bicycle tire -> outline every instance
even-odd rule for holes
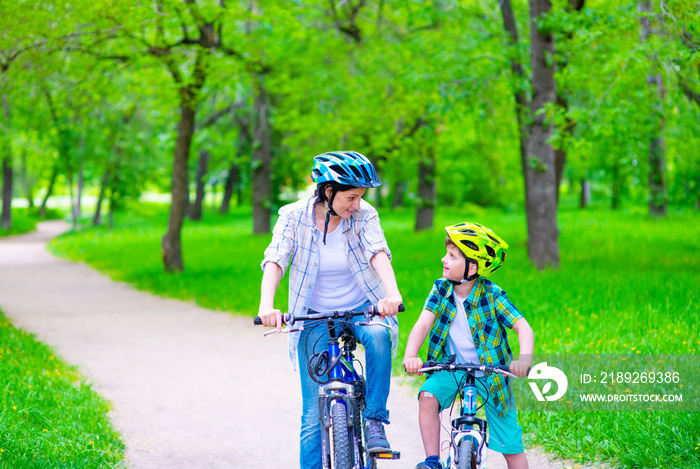
[[[476,461],[474,456],[473,445],[473,441],[470,439],[465,439],[460,442],[458,449],[458,469],[476,469]]]
[[[334,401],[331,405],[333,444],[334,451],[333,454],[333,469],[351,469],[352,465],[350,449],[349,435],[346,410],[344,406]]]

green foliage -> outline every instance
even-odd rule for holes
[[[0,312],[0,411],[0,467],[17,469],[44,468],[110,468],[123,467],[124,446],[107,418],[108,404],[99,396],[76,370],[59,359],[50,348],[37,341],[34,336],[14,327],[6,317]]]
[[[11,229],[9,231],[2,228],[0,228],[0,237],[28,233],[34,231],[37,223],[47,219],[58,219],[63,218],[63,214],[59,210],[53,209],[47,209],[44,218],[39,217],[39,208],[30,209],[16,208],[13,211],[13,216]]]
[[[510,244],[507,263],[492,279],[504,288],[535,330],[537,353],[599,354],[603,353],[700,354],[700,312],[696,306],[698,301],[697,278],[700,271],[700,256],[695,248],[699,241],[697,213],[672,213],[667,220],[649,219],[644,208],[611,213],[598,206],[584,212],[574,209],[572,201],[564,200],[560,213],[562,269],[541,273],[527,261],[526,225],[523,214],[483,209],[473,204],[454,208],[437,207],[435,229],[412,233],[413,217],[409,210],[382,211],[382,224],[393,254],[393,265],[407,311],[402,313],[398,352],[401,358],[410,329],[419,314],[433,281],[441,275],[440,259],[444,254],[444,226],[466,220],[477,221],[493,229]],[[163,296],[191,300],[210,308],[254,315],[257,311],[261,273],[258,267],[270,238],[250,236],[250,212],[242,208],[225,217],[211,217],[202,224],[185,224],[182,241],[187,245],[186,272],[176,276],[164,274],[156,251],[166,214],[162,206],[134,206],[129,218],[119,221],[123,228],[112,231],[100,229],[63,236],[51,245],[53,251],[76,260],[86,261],[116,278]],[[578,460],[610,459],[627,467],[697,467],[697,431],[700,414],[647,413],[523,413],[526,435],[547,449]],[[286,311],[287,291],[286,275],[276,297],[276,306]],[[509,337],[517,354],[517,337]]]

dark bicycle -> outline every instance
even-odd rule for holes
[[[327,351],[315,355],[310,361],[309,369],[311,377],[319,384],[319,405],[322,440],[322,462],[324,469],[376,469],[378,460],[394,460],[400,458],[400,452],[394,451],[370,452],[365,449],[363,437],[366,384],[361,363],[354,357],[357,341],[349,325],[368,326],[374,316],[379,314],[375,306],[371,306],[362,310],[321,313],[316,312],[304,315],[282,314],[282,321],[289,327],[283,332],[294,332],[313,327],[327,327],[329,336]],[[257,325],[263,324],[257,316],[253,322]],[[372,323],[370,325],[389,326],[382,323]],[[304,321],[300,326],[296,321]],[[401,304],[400,311],[405,310]]]
[[[459,416],[451,421],[452,427],[450,435],[450,449],[446,467],[450,469],[481,469],[486,467],[487,453],[487,437],[488,433],[486,420],[476,417],[477,410],[485,405],[477,406],[477,390],[475,382],[475,373],[479,371],[487,373],[493,372],[515,377],[509,370],[509,366],[499,366],[465,363],[455,363],[455,356],[451,355],[445,363],[427,361],[418,372],[425,373],[430,373],[438,371],[448,371],[454,373],[460,371],[467,372],[459,384],[460,391],[459,395],[462,403]]]

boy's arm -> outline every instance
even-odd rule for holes
[[[418,356],[419,350],[429,333],[435,320],[435,316],[431,311],[423,310],[412,330],[410,334],[407,342],[403,364],[406,371],[411,374],[417,374],[423,363]]]
[[[532,356],[534,352],[534,333],[531,327],[525,318],[519,318],[513,326],[513,330],[518,334],[518,338],[520,351],[519,359],[511,362],[510,367],[510,371],[518,377],[526,377],[528,370],[532,363]]]

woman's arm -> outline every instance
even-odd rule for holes
[[[378,306],[379,311],[382,316],[392,316],[398,314],[399,305],[403,303],[401,295],[398,288],[392,265],[386,252],[381,250],[371,258],[370,263],[377,273],[386,291],[387,298],[380,300]]]
[[[261,295],[258,315],[261,319],[264,326],[271,327],[276,327],[278,332],[281,330],[282,323],[281,318],[281,311],[274,308],[274,298],[283,274],[282,268],[277,264],[273,262],[267,262],[264,267],[263,277],[261,284]]]

